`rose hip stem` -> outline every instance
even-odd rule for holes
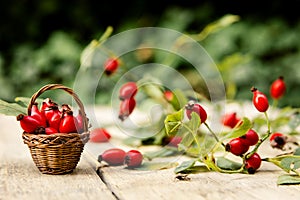
[[[270,125],[270,120],[269,120],[267,112],[264,112],[266,118],[267,124],[268,129],[266,134],[261,138],[255,146],[253,150],[247,154],[245,156],[246,159],[250,158],[253,154],[257,152],[257,150],[263,142],[267,139],[268,139],[271,134]]]
[[[220,143],[225,149],[226,147],[226,145],[222,142],[220,142],[219,138],[217,136],[212,130],[206,122],[204,122],[204,124],[215,139],[218,143]]]

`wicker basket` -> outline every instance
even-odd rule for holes
[[[82,114],[84,125],[84,132],[79,134],[77,133],[73,133],[63,134],[59,133],[50,135],[42,134],[32,134],[24,132],[22,136],[24,143],[28,145],[33,160],[35,164],[41,173],[46,174],[62,174],[71,173],[76,167],[80,159],[81,154],[84,148],[84,145],[88,142],[89,138],[88,123],[82,102],[80,100],[73,90],[69,88],[59,84],[50,84],[43,87],[32,96],[28,106],[28,115],[32,114],[31,113],[31,108],[34,103],[39,96],[43,93],[48,90],[52,90],[59,89],[63,90],[70,94],[75,100]]]

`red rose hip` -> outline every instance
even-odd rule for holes
[[[37,102],[36,104],[35,102],[32,106],[30,116],[31,116],[39,121],[43,127],[47,127],[47,120],[43,113],[39,110]]]
[[[280,76],[279,78],[274,81],[271,85],[270,90],[270,94],[273,99],[277,99],[281,98],[284,94],[286,90],[286,84],[285,84],[283,76]]]
[[[133,168],[138,167],[142,164],[143,158],[143,157],[142,153],[137,150],[131,150],[127,152],[125,158],[125,163],[128,167],[129,168]]]
[[[250,129],[245,135],[240,137],[242,141],[245,145],[252,146],[256,144],[257,144],[258,140],[259,142],[259,137],[257,133],[258,132],[256,132],[252,129]]]
[[[45,133],[48,135],[54,134],[58,133],[58,129],[57,131],[55,128],[51,127],[46,127],[45,129]]]
[[[104,64],[104,73],[109,76],[110,75],[114,73],[118,68],[119,67],[119,63],[118,59],[114,58],[109,58],[109,60],[108,58]]]
[[[261,112],[265,112],[267,111],[269,106],[268,99],[264,93],[260,92],[257,88],[253,87],[252,86],[251,90],[253,94],[253,98],[252,100],[253,104],[258,111]]]
[[[69,110],[64,113],[59,125],[59,132],[62,133],[77,133],[77,119],[73,116],[73,112]]]
[[[227,127],[233,128],[241,121],[239,120],[241,119],[237,118],[237,116],[236,112],[231,112],[233,113],[228,113],[224,115],[222,119],[222,124],[225,126],[229,126]]]
[[[226,144],[225,148],[227,152],[228,151],[237,156],[241,156],[242,155],[248,151],[249,147],[248,145],[244,144],[241,138],[235,138],[231,140]]]
[[[17,121],[21,122],[20,123],[21,128],[26,132],[29,133],[34,133],[37,128],[42,127],[42,126],[41,122],[34,118],[34,117],[26,115],[20,114],[17,117]]]
[[[105,150],[102,154],[98,156],[98,161],[100,162],[104,161],[108,164],[113,166],[122,165],[124,164],[124,161],[126,153],[125,151],[119,148],[110,148],[112,149]]]
[[[122,101],[121,100],[119,111],[119,119],[123,121],[132,113],[136,105],[136,102],[134,98],[129,98],[131,99],[126,99]]]
[[[136,94],[138,89],[136,83],[134,82],[128,82],[123,85],[122,86],[119,91],[119,99],[122,100],[129,99],[133,98]]]
[[[93,142],[98,143],[105,142],[110,141],[108,140],[112,137],[111,136],[107,130],[103,128],[97,128],[93,129],[90,133],[90,141]]]
[[[191,119],[191,115],[193,111],[194,112],[198,114],[201,120],[201,123],[204,123],[205,122],[207,118],[207,114],[204,108],[199,104],[192,102],[190,102],[185,106],[186,110],[186,114],[189,119]]]
[[[270,137],[270,143],[271,147],[279,149],[283,149],[284,145],[286,144],[287,140],[288,139],[286,135],[282,134],[283,133],[275,132],[277,133],[272,133]]]
[[[253,174],[255,173],[258,168],[259,170],[259,168],[261,164],[261,159],[259,155],[260,154],[255,153],[247,159],[245,161],[245,168],[248,172],[249,174]]]

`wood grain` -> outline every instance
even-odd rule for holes
[[[300,199],[300,186],[296,185],[284,186],[276,186],[277,177],[284,173],[275,166],[264,162],[258,172],[252,175],[242,174],[226,174],[214,172],[206,172],[188,175],[189,180],[181,181],[177,179],[173,168],[161,170],[131,170],[127,169],[123,166],[109,167],[104,167],[97,162],[97,157],[105,150],[114,147],[118,147],[127,150],[134,148],[123,145],[120,139],[126,137],[103,113],[108,111],[106,108],[104,112],[101,108],[94,110],[98,120],[104,120],[108,129],[112,134],[112,139],[107,143],[87,143],[78,166],[72,174],[62,175],[44,175],[39,172],[31,159],[28,148],[23,142],[21,136],[21,131],[14,117],[0,116],[1,135],[0,140],[0,199],[74,199],[78,198],[83,199],[120,199],[124,200],[141,199],[193,199],[208,200],[212,199],[231,200],[265,199],[280,200],[284,199],[295,200]],[[165,158],[157,158],[152,161],[143,161],[146,162],[154,162],[159,161],[179,163],[187,158],[183,156]],[[152,149],[150,146],[146,148],[139,148],[143,153]],[[266,151],[264,155],[270,155],[275,152],[270,151]],[[98,167],[99,176],[95,173]]]
[[[90,158],[83,154],[77,167],[72,174],[62,175],[45,175],[40,173],[32,161],[29,151],[26,145],[22,143],[21,133],[22,133],[14,118],[1,116],[0,117],[1,134],[0,145],[0,160],[0,199],[80,199],[115,199],[111,192],[101,180],[97,174],[95,169],[95,165],[91,163]]]

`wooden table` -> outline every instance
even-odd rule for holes
[[[9,117],[1,115],[0,120],[1,133],[0,140],[0,199],[78,199],[82,200],[87,199],[175,199],[220,199],[224,200],[228,199],[232,200],[263,199],[281,200],[286,199],[300,199],[300,186],[296,185],[286,186],[276,186],[277,176],[284,173],[276,167],[265,162],[255,175],[237,174],[226,174],[213,172],[209,172],[187,175],[191,179],[187,181],[181,181],[175,178],[174,168],[148,171],[126,169],[124,166],[110,167],[102,167],[97,171],[99,164],[97,161],[97,156],[110,147],[119,145],[117,140],[114,134],[118,134],[115,127],[107,128],[112,131],[115,131],[110,143],[87,143],[79,163],[73,173],[64,175],[49,175],[41,174],[33,163],[28,147],[24,144],[21,135],[22,131],[14,117]],[[165,158],[180,162],[184,157],[181,156]],[[96,114],[106,112],[103,108],[99,108]],[[126,150],[132,147],[121,146]],[[143,152],[146,149],[139,149]]]

